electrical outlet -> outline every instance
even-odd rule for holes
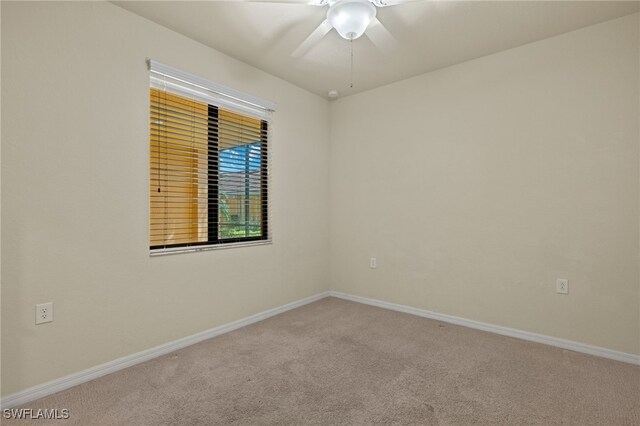
[[[376,269],[377,267],[377,261],[375,257],[371,257],[370,260],[370,265],[369,265],[371,269]]]
[[[47,302],[49,303],[36,304],[36,314],[35,323],[36,325],[44,323],[53,322],[53,302]]]
[[[569,290],[569,280],[567,279],[557,279],[556,284],[556,293],[563,294],[568,294]]]

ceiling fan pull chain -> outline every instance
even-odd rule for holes
[[[350,69],[350,88],[353,88],[353,39],[351,39],[350,42],[350,62],[351,60]]]

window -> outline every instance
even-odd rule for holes
[[[150,98],[150,247],[152,254],[159,254],[199,250],[224,246],[270,242],[268,185],[269,167],[269,113],[275,109],[272,104],[157,63],[150,60],[151,77]]]

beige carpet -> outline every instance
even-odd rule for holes
[[[52,422],[58,425],[240,425],[424,424],[455,425],[479,424],[608,425],[640,425],[640,367],[492,334],[337,299],[328,298],[159,358],[28,404],[29,408],[68,408],[71,419]],[[48,424],[42,420],[30,422],[3,420],[3,425]]]

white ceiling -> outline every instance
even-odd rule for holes
[[[353,41],[354,57],[353,88],[350,88],[350,45],[333,30],[302,58],[291,58],[291,53],[325,18],[327,8],[305,4],[284,4],[267,2],[229,1],[113,1],[119,6],[326,98],[328,90],[335,89],[345,96],[437,69],[639,11],[640,2],[630,1],[615,2],[611,1],[418,1],[378,9],[378,18],[398,41],[398,47],[387,55],[377,50],[365,36]]]

